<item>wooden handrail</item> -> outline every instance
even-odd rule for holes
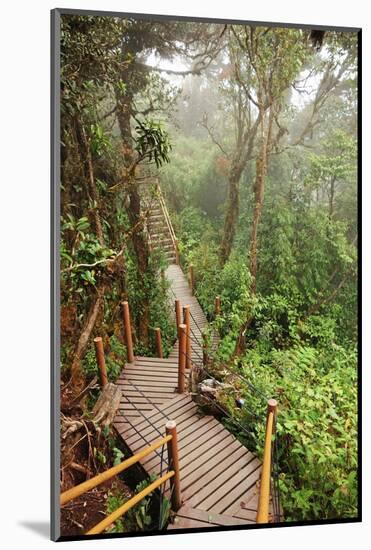
[[[60,495],[60,505],[62,506],[71,500],[81,495],[117,475],[138,462],[152,452],[167,443],[172,439],[172,435],[167,435],[140,452],[119,464],[92,478],[66,491]]]
[[[274,420],[276,414],[277,404],[276,400],[270,399],[268,402],[268,409],[266,427],[265,443],[264,450],[262,470],[260,484],[260,488],[258,508],[256,522],[259,523],[268,523],[269,515],[270,488],[271,478],[271,461],[272,439]]]
[[[138,503],[149,494],[159,487],[169,479],[175,476],[174,470],[171,470],[160,478],[152,483],[117,509],[112,513],[91,529],[86,533],[87,535],[98,534],[102,533],[106,529],[113,523],[122,516],[129,510]]]
[[[161,189],[159,183],[157,183],[157,189],[160,205],[164,215],[165,219],[170,235],[174,249],[175,252],[178,259],[178,247],[177,240],[175,234],[174,229],[171,222],[170,216],[167,209],[165,202],[163,198]]]

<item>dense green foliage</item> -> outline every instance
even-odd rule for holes
[[[166,525],[169,519],[170,505],[169,500],[164,496],[160,501],[157,496],[152,493],[130,509],[124,517],[115,521],[113,525],[109,528],[108,532],[117,533],[139,531],[162,530]],[[124,497],[120,491],[117,490],[112,492],[108,495],[106,507],[106,513],[110,514],[125,503],[128,499]],[[151,483],[156,480],[156,476],[150,476],[150,478],[139,483],[135,488],[135,495],[143,490]]]

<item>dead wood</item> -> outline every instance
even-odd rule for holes
[[[92,411],[93,415],[93,422],[99,425],[104,428],[112,423],[120,404],[121,396],[121,392],[120,387],[112,383],[107,383],[109,384],[105,385]]]

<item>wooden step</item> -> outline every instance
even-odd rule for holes
[[[242,519],[230,516],[212,513],[213,512],[207,512],[184,505],[178,512],[173,523],[169,524],[167,530],[181,529],[198,528],[221,526],[245,525],[256,522],[248,519]]]
[[[161,250],[165,252],[174,250],[173,244],[172,243],[168,244],[158,243],[152,243],[155,249],[157,250]]]
[[[151,235],[151,240],[152,242],[168,244],[174,245],[171,239],[166,235],[161,235],[155,234],[157,235]]]

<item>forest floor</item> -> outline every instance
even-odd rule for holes
[[[92,490],[75,499],[61,508],[61,535],[76,536],[85,533],[101,521],[107,516],[107,499],[109,494],[119,494],[127,500],[131,497],[132,493],[128,486],[117,477],[104,483]]]
[[[61,438],[61,493],[89,479],[101,471],[105,470],[113,463],[114,457],[112,451],[105,438],[91,430],[87,418],[84,420],[86,431],[80,430],[67,439]],[[107,516],[108,498],[118,496],[123,500],[127,500],[133,496],[133,492],[123,480],[117,476],[103,483],[95,488],[65,504],[61,509],[61,523],[60,530],[62,536],[75,536],[84,534]],[[67,380],[62,380],[61,391],[61,411],[69,421],[75,421],[79,422],[85,418],[81,408],[81,404],[75,406],[71,402],[71,392]],[[100,464],[99,456],[105,456],[106,464]]]

